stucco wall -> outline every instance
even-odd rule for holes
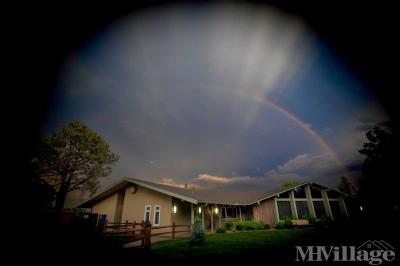
[[[150,221],[153,225],[154,221],[154,213],[155,205],[161,205],[160,222],[160,226],[166,226],[171,225],[171,221],[172,197],[149,189],[140,186],[136,186],[136,192],[134,186],[130,186],[125,189],[125,193],[124,204],[122,214],[122,221],[126,221],[133,222],[133,221],[140,222],[144,220],[145,210],[145,205],[151,205]]]
[[[188,202],[182,201],[179,199],[174,199],[172,204],[176,204],[177,208],[177,212],[176,214],[172,214],[172,221],[176,223],[178,225],[182,225],[191,224],[191,204]]]
[[[117,202],[117,193],[114,194],[106,198],[95,204],[92,208],[92,212],[95,213],[102,214],[106,214],[107,216],[108,222],[114,222],[114,218]]]

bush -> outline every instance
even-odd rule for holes
[[[222,227],[221,227],[217,229],[216,232],[217,233],[226,233],[226,228]]]
[[[235,223],[235,226],[236,230],[240,231],[245,230],[261,230],[265,229],[265,225],[266,226],[263,222],[249,221],[242,221]]]
[[[285,227],[284,223],[285,222],[281,221],[279,222],[275,225],[275,229],[284,229]]]
[[[262,229],[270,229],[271,227],[271,225],[269,224],[264,224],[264,228]]]
[[[292,229],[294,227],[292,222],[292,218],[288,216],[285,216],[283,220],[279,221],[275,226],[276,229]]]
[[[244,225],[240,222],[235,224],[235,228],[237,231],[241,231],[244,230]]]
[[[203,220],[199,217],[194,218],[194,222],[191,237],[191,243],[194,244],[198,244],[202,243],[205,239],[205,232],[203,228],[202,221]]]
[[[315,226],[320,227],[325,227],[329,226],[333,222],[331,218],[324,214],[319,217],[320,218],[315,219],[315,223],[314,221]]]
[[[304,219],[308,220],[310,224],[314,224],[316,220],[317,219],[313,216],[312,216],[308,213],[304,215],[303,215],[302,219]]]
[[[228,221],[226,222],[225,222],[224,226],[226,230],[232,230],[230,229],[234,228],[235,225],[233,221]]]
[[[285,216],[283,221],[284,225],[285,228],[290,229],[294,227],[292,222],[292,218],[288,216]]]

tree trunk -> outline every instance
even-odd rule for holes
[[[68,187],[64,184],[65,185],[61,186],[57,194],[56,195],[55,212],[58,217],[61,215],[65,202],[68,191]]]

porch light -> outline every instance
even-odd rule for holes
[[[172,213],[175,214],[177,213],[177,206],[175,205],[173,205],[172,209]]]
[[[218,214],[219,210],[220,209],[216,208],[214,210],[215,214]]]
[[[360,210],[363,211],[363,207],[361,206],[360,205]]]
[[[198,213],[201,214],[202,210],[200,206],[198,209]]]

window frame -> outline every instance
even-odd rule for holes
[[[153,223],[153,226],[160,226],[161,216],[161,205],[154,205]],[[156,217],[156,213],[158,212],[158,223],[155,223]],[[158,206],[158,210],[157,209]]]
[[[144,219],[145,223],[147,221],[146,216],[147,212],[149,212],[149,217],[148,221],[150,222],[151,218],[151,205],[145,205],[144,215]],[[146,209],[149,207],[149,210]]]

